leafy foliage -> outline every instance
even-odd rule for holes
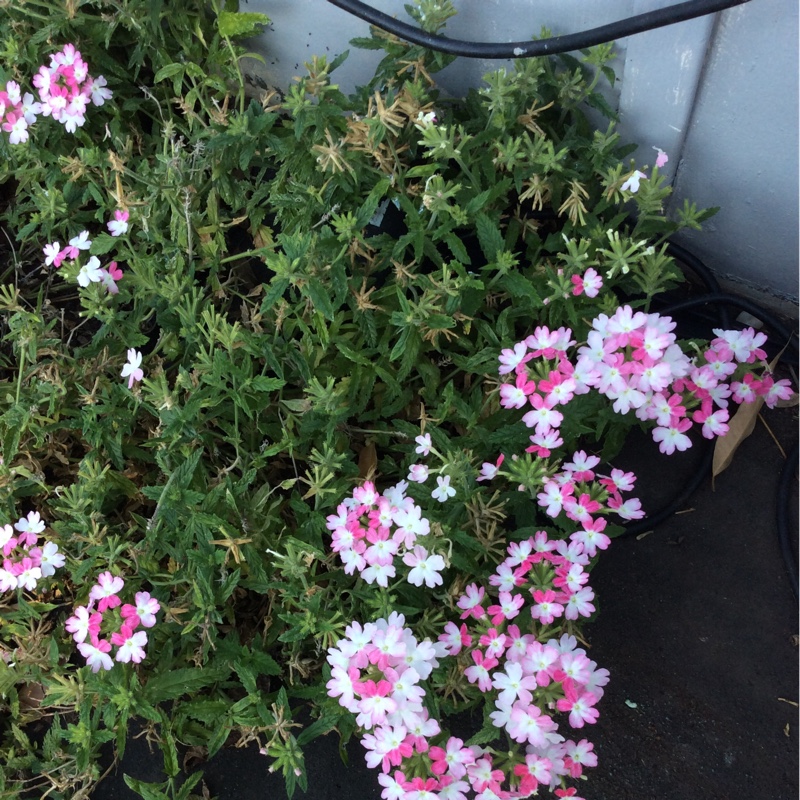
[[[569,325],[580,339],[593,315],[616,307],[615,294],[573,297],[571,277],[593,267],[640,308],[679,277],[662,243],[680,225],[696,226],[704,215],[688,205],[674,222],[661,211],[669,190],[655,169],[636,196],[621,189],[630,169],[612,121],[604,132],[591,129],[584,105],[610,113],[596,85],[611,74],[607,46],[574,58],[528,60],[486,76],[486,86],[459,102],[442,99],[432,76],[450,59],[381,34],[355,44],[386,51],[373,80],[348,98],[329,79],[337,64],[315,56],[289,93],[246,94],[235,41],[267,20],[201,1],[37,1],[5,8],[0,24],[0,79],[27,84],[55,43],[72,42],[115,93],[72,137],[44,119],[24,146],[0,138],[1,291],[0,508],[12,523],[29,505],[43,513],[68,560],[68,568],[32,596],[20,591],[2,598],[0,681],[1,792],[46,788],[52,798],[84,797],[98,777],[99,746],[110,740],[123,752],[127,720],[139,717],[162,744],[167,781],[162,787],[126,779],[143,798],[190,798],[198,777],[178,787],[176,740],[215,752],[228,741],[259,743],[285,774],[288,789],[306,786],[301,747],[317,734],[353,731],[346,714],[325,698],[323,656],[353,616],[378,615],[397,607],[431,631],[459,592],[457,573],[436,604],[412,586],[377,591],[343,572],[328,548],[324,520],[357,479],[373,475],[386,484],[404,477],[421,424],[433,435],[465,487],[475,487],[473,465],[493,458],[499,445],[524,448],[527,431],[497,412],[497,351],[531,332],[536,325]],[[79,665],[63,622],[100,571],[127,575],[159,599],[165,613],[151,633],[147,661],[94,675]],[[83,290],[43,263],[42,246],[69,238],[90,230],[93,254],[114,259],[124,268],[118,296],[96,283]],[[479,511],[447,509],[439,521],[453,543],[453,565],[480,575],[491,568]],[[569,434],[573,440],[620,442],[628,423],[586,403]],[[119,377],[128,347],[144,353],[145,380],[131,391]],[[451,14],[451,4],[425,2],[424,25],[437,30]],[[292,719],[300,702],[315,705],[318,720],[295,737]],[[114,208],[130,212],[130,231],[120,238],[103,232]],[[42,741],[25,731],[48,719]]]

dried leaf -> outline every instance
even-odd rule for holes
[[[775,404],[775,408],[794,408],[800,401],[800,396],[797,392],[793,392],[791,397],[786,400],[778,400]]]
[[[712,470],[712,480],[729,466],[738,447],[753,431],[759,413],[764,404],[764,397],[758,397],[754,402],[742,404],[737,412],[730,421],[728,433],[722,437],[718,438],[715,446]],[[784,347],[768,366],[769,372],[773,372],[781,355],[786,348]]]
[[[776,403],[776,407],[781,408],[786,408],[793,407],[797,406],[800,401],[800,395],[795,392],[791,397],[785,400],[778,400]]]
[[[753,431],[759,413],[764,403],[763,397],[758,397],[754,402],[742,404],[737,412],[730,421],[728,434],[718,438],[715,446],[712,469],[712,477],[716,477],[729,466],[738,447]]]
[[[190,746],[184,755],[183,762],[183,768],[185,772],[190,772],[196,767],[202,764],[208,760],[208,749],[204,746]]]
[[[45,691],[42,683],[25,683],[19,691],[19,696],[20,708],[26,712],[37,712],[45,696]]]
[[[360,478],[370,480],[373,476],[377,468],[377,454],[376,447],[374,442],[369,442],[360,450],[358,462]]]

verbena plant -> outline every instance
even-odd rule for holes
[[[485,87],[456,102],[441,97],[432,76],[450,60],[377,31],[357,45],[386,51],[373,80],[348,98],[330,80],[336,64],[317,57],[287,94],[246,91],[236,42],[267,19],[192,0],[2,3],[0,62],[2,391],[0,692],[3,796],[86,797],[100,776],[100,748],[109,741],[120,758],[133,718],[161,745],[167,781],[158,785],[125,778],[143,798],[189,798],[201,773],[180,784],[179,745],[200,747],[210,757],[226,744],[259,746],[285,777],[288,792],[307,787],[301,747],[317,735],[367,730],[368,763],[381,766],[385,797],[525,796],[541,785],[571,797],[565,783],[594,762],[590,745],[557,735],[550,713],[568,715],[567,727],[593,722],[604,676],[577,648],[578,621],[594,611],[585,578],[597,550],[607,546],[605,515],[640,516],[638,505],[621,497],[633,479],[618,471],[596,472],[599,457],[612,458],[632,425],[651,426],[664,452],[685,448],[693,421],[710,437],[725,432],[728,399],[779,398],[787,387],[753,371],[764,342],[753,333],[721,333],[710,347],[679,351],[669,321],[648,313],[652,298],[680,279],[664,245],[667,235],[706,217],[690,203],[669,219],[662,210],[670,191],[658,169],[629,163],[597,83],[612,79],[610,45],[573,57],[528,60],[486,76]],[[471,745],[446,735],[436,718],[486,705]],[[428,30],[439,30],[454,12],[449,0],[423,0],[409,11]],[[604,131],[588,124],[587,105],[610,118]],[[303,730],[293,719],[304,705],[314,720]],[[485,588],[498,595],[484,613]]]

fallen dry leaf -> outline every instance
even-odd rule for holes
[[[712,468],[712,478],[716,477],[729,466],[738,447],[753,431],[759,413],[764,403],[763,397],[758,397],[755,401],[748,403],[743,403],[731,419],[729,423],[729,430],[727,434],[718,438],[715,447]]]
[[[25,683],[19,691],[19,698],[20,708],[25,712],[37,714],[40,706],[45,696],[44,686],[40,683]]]
[[[374,476],[377,466],[377,454],[376,447],[374,442],[369,442],[360,451],[358,460],[359,472],[359,477],[363,479],[370,480]]]
[[[729,423],[729,432],[716,440],[712,468],[712,480],[729,466],[738,447],[752,433],[760,411],[764,404],[764,397],[758,397],[753,403],[743,403],[731,419]],[[773,372],[786,346],[775,357],[768,367],[769,373]]]
[[[800,401],[800,395],[795,392],[791,397],[785,400],[778,400],[775,407],[782,408],[787,408],[794,407],[798,405]]]
[[[189,772],[198,766],[204,763],[208,760],[208,749],[204,746],[192,746],[187,749],[183,759],[183,767],[184,771]]]

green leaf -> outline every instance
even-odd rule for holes
[[[230,673],[230,669],[222,667],[200,669],[186,668],[166,671],[150,679],[144,687],[144,697],[153,703],[176,699],[185,694],[191,695],[202,689],[225,679]]]
[[[208,757],[211,758],[216,754],[225,743],[231,731],[231,727],[227,720],[221,720],[221,723],[217,725],[214,733],[207,743]]]
[[[517,272],[509,272],[500,279],[499,283],[514,299],[519,300],[526,299],[530,300],[535,307],[540,307],[542,302],[531,281]]]
[[[259,33],[259,27],[270,24],[270,18],[262,13],[221,11],[217,20],[217,24],[220,35],[226,38],[235,38],[253,36]]]
[[[372,361],[360,352],[352,348],[341,340],[336,340],[335,345],[336,349],[349,360],[363,366],[372,366]]]
[[[302,731],[297,738],[297,744],[301,747],[307,744],[315,738],[321,735],[325,734],[334,729],[339,721],[340,715],[335,713],[334,715],[324,715]]]
[[[272,378],[265,376],[255,376],[249,383],[259,392],[267,393],[279,390],[285,385],[285,381],[278,378]]]
[[[154,83],[158,83],[172,77],[183,74],[185,70],[185,66],[181,63],[173,62],[161,68],[156,74],[153,80]]]
[[[111,251],[115,246],[119,244],[119,240],[106,233],[102,233],[92,239],[91,248],[91,254],[99,256],[104,255]]]
[[[161,722],[161,747],[164,758],[164,769],[167,776],[174,779],[180,772],[178,757],[175,740],[170,728],[170,722],[165,712],[160,710]]]
[[[224,701],[220,700],[197,699],[185,702],[181,704],[176,713],[183,715],[207,724],[217,723],[224,715],[229,705]]]
[[[470,265],[471,261],[467,251],[461,239],[454,232],[449,232],[444,238],[445,241],[454,257],[464,265]]]
[[[476,218],[476,230],[481,248],[487,260],[491,262],[495,260],[497,255],[504,247],[504,240],[496,222],[484,213],[479,213]]]
[[[465,211],[470,215],[478,213],[503,195],[507,193],[513,183],[510,178],[505,178],[496,183],[488,189],[481,192],[466,204]]]
[[[4,697],[15,684],[20,677],[18,672],[8,667],[5,661],[0,660],[0,697]]]
[[[476,733],[466,742],[466,746],[481,745],[485,745],[498,739],[500,735],[500,730],[490,722],[489,724],[485,723],[481,730]]]
[[[304,288],[304,292],[312,302],[316,310],[321,312],[326,319],[332,322],[335,314],[329,291],[323,285],[317,278],[311,278]]]
[[[124,780],[129,788],[136,792],[145,800],[170,800],[169,796],[160,790],[160,784],[152,783],[147,783],[131,777],[125,773]]]
[[[258,670],[260,674],[275,676],[281,675],[283,671],[282,667],[269,655],[263,651],[253,650],[251,656],[252,663]]]
[[[375,39],[367,37],[357,37],[349,40],[350,44],[360,49],[379,50],[383,49],[384,45],[382,41],[376,38]]]
[[[203,775],[203,771],[198,771],[187,777],[185,781],[182,785],[176,796],[176,800],[189,800],[190,794],[193,789],[201,779]]]
[[[288,278],[284,278],[274,277],[271,282],[269,288],[266,292],[261,304],[260,312],[263,314],[268,313],[277,300],[282,296],[289,286],[290,282]]]
[[[615,109],[610,105],[603,95],[597,92],[594,92],[586,98],[586,103],[599,111],[608,119],[615,121],[619,121],[619,116]]]

